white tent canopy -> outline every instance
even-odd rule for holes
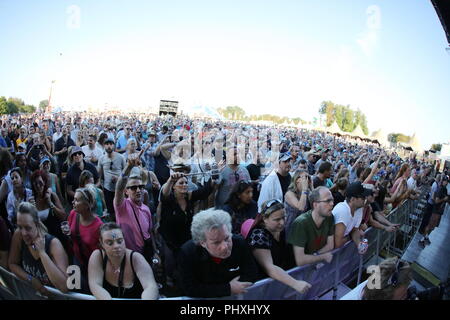
[[[356,128],[351,132],[351,136],[362,138],[367,138],[367,137],[364,133],[360,125],[358,124]]]
[[[379,129],[379,130],[375,132],[372,134],[372,138],[377,140],[382,146],[387,146],[389,145],[388,136],[382,129]]]
[[[423,150],[423,149],[415,133],[414,133],[410,140],[410,145],[413,150],[417,152],[422,152]]]
[[[330,126],[326,128],[326,131],[332,133],[337,133],[342,134],[342,132],[336,121],[334,121]]]

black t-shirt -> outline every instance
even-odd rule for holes
[[[261,174],[261,165],[251,164],[246,167],[250,175],[251,180],[255,180],[259,179],[259,178]]]
[[[313,187],[316,188],[320,186],[326,186],[325,180],[321,180],[318,176],[315,176],[313,179]]]
[[[291,182],[291,177],[289,173],[286,177],[281,176],[277,171],[277,175],[281,185],[283,196],[285,195]]]
[[[338,191],[332,193],[334,201],[334,206],[339,203],[345,201],[345,196],[341,193]]]
[[[372,209],[373,214],[375,212],[383,211],[378,202],[374,201],[376,202],[374,202],[370,204]]]
[[[82,170],[75,164],[73,164],[69,169],[66,177],[67,185],[71,185],[72,186],[72,190],[75,191],[79,186],[79,178],[81,174]],[[96,183],[97,183],[99,176],[96,167],[90,163],[87,162],[83,160],[84,164],[84,170],[87,170],[91,172],[93,176],[95,184]]]
[[[256,227],[258,228],[253,229],[247,238],[247,241],[251,249],[267,249],[271,251],[272,261],[273,259],[273,264],[283,269],[284,270],[288,270],[295,267],[295,258],[294,258],[292,245],[286,242],[286,238],[284,230],[281,232],[279,241],[277,241],[269,231],[264,228]],[[267,276],[261,267],[259,265],[260,278],[268,277]]]
[[[10,244],[11,236],[6,223],[4,219],[1,216],[0,219],[0,251],[9,251],[10,247]]]

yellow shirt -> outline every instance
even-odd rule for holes
[[[23,143],[24,143],[26,144],[28,140],[28,138],[26,138],[23,140],[21,140],[20,136],[16,141],[16,145],[18,146]]]

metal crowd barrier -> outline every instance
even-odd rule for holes
[[[360,282],[364,264],[374,257],[379,258],[380,250],[386,247],[388,251],[393,249],[392,245],[396,240],[395,232],[391,233],[373,228],[368,228],[364,234],[368,240],[369,246],[367,252],[363,255],[359,255],[356,247],[352,241],[347,242],[343,247],[332,251],[333,259],[331,263],[312,264],[294,268],[287,272],[296,279],[309,282],[312,286],[307,293],[301,294],[278,281],[268,278],[259,281],[252,285],[245,294],[220,298],[228,300],[287,300],[291,299],[300,300],[307,300],[316,299],[333,289],[333,299],[337,299],[337,289],[340,284],[355,276],[358,271],[358,285]],[[0,267],[0,297],[7,299],[42,300],[95,300],[94,296],[70,292],[65,294],[54,288],[46,287],[49,292],[49,297],[41,296],[26,282],[19,279],[12,273]],[[407,200],[398,207],[391,211],[387,217],[389,221],[405,225],[409,220],[409,216],[420,201]],[[160,300],[205,300],[191,297],[175,297],[173,298],[163,298]],[[424,196],[425,190],[421,194]]]

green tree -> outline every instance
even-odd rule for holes
[[[9,102],[8,100],[7,105],[8,114],[17,114],[19,112],[19,108],[18,107],[14,102]]]
[[[8,114],[8,107],[6,98],[3,96],[1,96],[0,99],[0,114]]]
[[[349,132],[353,131],[355,127],[354,124],[354,111],[349,108],[349,106],[346,106],[344,110],[344,116],[343,127],[342,129],[347,132]]]
[[[344,124],[344,106],[340,105],[335,105],[335,116],[336,122],[341,130],[343,130]]]
[[[442,148],[442,144],[432,144],[431,149],[436,151],[440,152]]]
[[[388,140],[395,143],[399,143],[400,142],[405,143],[409,143],[409,142],[411,138],[410,136],[405,135],[401,133],[390,133],[388,136]]]

